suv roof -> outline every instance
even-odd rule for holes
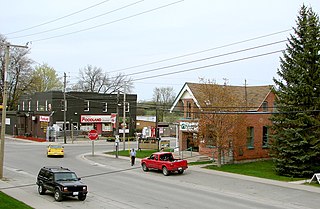
[[[54,172],[73,172],[67,168],[55,166],[44,166],[46,167],[41,168],[47,170]]]

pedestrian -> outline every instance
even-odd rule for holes
[[[131,164],[132,167],[135,163],[136,153],[136,152],[133,147],[130,152]]]

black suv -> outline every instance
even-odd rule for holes
[[[87,192],[87,186],[81,182],[80,183],[81,178],[78,178],[76,174],[67,168],[59,167],[43,167],[39,172],[37,179],[38,191],[40,195],[44,195],[47,190],[54,193],[54,199],[57,201],[61,201],[63,198],[63,196],[78,196],[78,200],[82,201],[86,199]]]

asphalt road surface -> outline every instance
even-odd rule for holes
[[[129,159],[110,157],[100,154],[106,151],[114,150],[114,144],[103,141],[97,141],[94,145],[94,155],[92,155],[92,145],[90,141],[65,144],[65,158],[47,158],[46,153],[47,143],[33,143],[17,140],[7,139],[5,144],[4,175],[6,179],[4,184],[0,184],[0,190],[9,194],[20,193],[16,196],[34,208],[40,208],[148,208],[205,208],[234,209],[262,208],[271,209],[286,208],[290,209],[301,208],[319,208],[320,202],[319,198],[320,188],[302,189],[298,186],[287,186],[283,183],[278,185],[274,182],[270,183],[255,181],[233,175],[226,175],[196,167],[190,167],[183,175],[175,174],[163,176],[161,172],[153,171],[143,172],[137,160],[136,166],[130,166]],[[86,201],[80,201],[75,198],[66,198],[61,202],[55,202],[52,194],[39,195],[37,191],[36,179],[39,169],[44,166],[61,166],[66,167],[76,172],[88,186],[89,192]],[[302,185],[301,188],[311,187]],[[135,143],[128,146],[134,147]]]

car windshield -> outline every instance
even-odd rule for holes
[[[78,180],[78,179],[75,173],[69,172],[68,173],[64,172],[65,173],[55,173],[55,180],[58,181],[74,181]]]
[[[60,145],[50,145],[50,148],[53,148],[58,149],[63,147]]]

